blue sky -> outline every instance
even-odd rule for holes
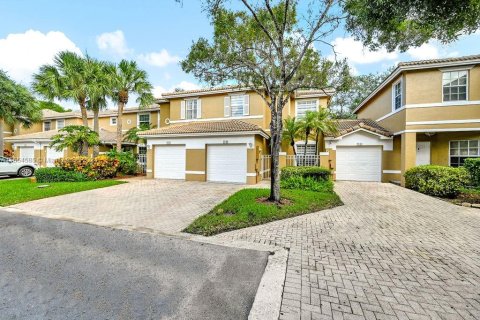
[[[6,70],[16,80],[29,85],[33,73],[44,63],[50,63],[55,53],[66,49],[90,54],[98,58],[118,62],[121,58],[135,59],[141,67],[148,71],[151,82],[156,88],[155,93],[171,90],[176,87],[191,89],[201,86],[192,76],[183,72],[178,64],[179,60],[186,56],[192,42],[201,36],[210,37],[212,28],[205,13],[201,9],[201,2],[196,0],[184,0],[182,5],[172,0],[144,0],[140,1],[112,0],[85,0],[79,1],[61,0],[0,0],[0,68]],[[371,52],[364,49],[360,43],[356,42],[344,30],[338,29],[327,41],[334,44],[341,57],[347,57],[354,72],[360,74],[381,71],[401,61],[476,54],[480,53],[480,31],[473,35],[463,37],[455,43],[443,46],[434,41],[405,53]],[[328,57],[333,52],[326,50],[322,53]]]

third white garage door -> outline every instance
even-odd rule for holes
[[[207,181],[224,182],[246,183],[247,165],[247,152],[246,145],[207,145]]]
[[[367,181],[381,181],[382,148],[378,146],[370,146],[366,147],[356,146],[337,146],[336,153],[336,180]]]

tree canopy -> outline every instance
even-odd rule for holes
[[[70,109],[66,109],[62,106],[54,102],[50,101],[38,101],[39,108],[42,110],[44,110],[46,109],[61,113],[73,111]]]
[[[458,39],[461,35],[470,34],[480,29],[480,0],[347,0],[342,4],[346,15],[346,30],[353,34],[356,39],[373,49],[377,49],[384,46],[391,51],[398,49],[404,51],[411,47],[417,47],[427,42],[431,39],[435,39],[445,43],[451,42]]]

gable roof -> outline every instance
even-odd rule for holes
[[[326,133],[325,136],[328,137],[337,138],[343,136],[347,134],[361,129],[387,137],[394,136],[391,132],[379,125],[376,121],[369,119],[341,119],[343,120],[338,120],[337,125],[337,133]]]
[[[222,121],[199,121],[182,124],[172,125],[165,127],[147,130],[138,133],[138,135],[145,136],[161,136],[165,135],[172,136],[179,135],[198,134],[237,133],[250,132],[256,134],[260,134],[268,139],[268,135],[258,126],[241,120],[224,120]]]
[[[405,71],[414,70],[427,69],[447,67],[452,67],[466,65],[480,64],[480,55],[469,55],[471,56],[466,56],[450,58],[438,59],[423,60],[406,62],[400,62],[398,65],[383,82],[364,99],[353,111],[354,114],[359,110],[372,98],[387,85],[398,76]]]

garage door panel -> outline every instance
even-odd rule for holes
[[[154,173],[154,178],[171,179],[185,179],[186,153],[185,146],[155,146]]]
[[[34,147],[19,147],[19,153],[21,161],[29,163],[33,163],[34,161]]]
[[[374,146],[368,147],[342,147],[338,146],[336,152],[336,179],[339,180],[368,181],[381,181],[381,172],[382,152],[381,147]]]
[[[47,150],[46,165],[49,167],[53,167],[54,165],[55,160],[63,157],[64,156],[64,152],[63,150],[59,151],[52,147],[48,147]]]
[[[223,182],[246,183],[247,163],[247,152],[246,145],[209,145],[207,148],[207,181]]]

